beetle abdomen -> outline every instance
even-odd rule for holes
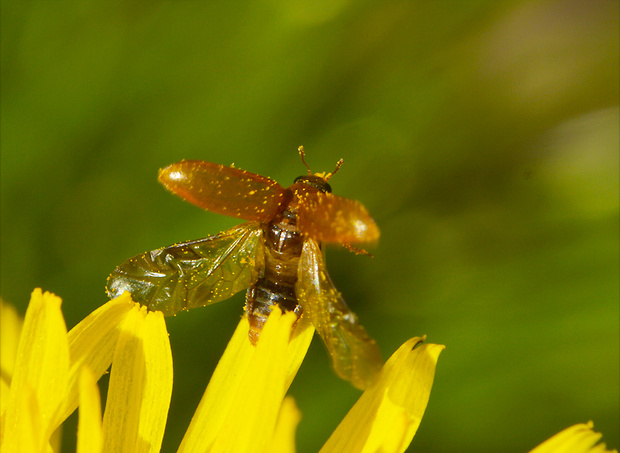
[[[297,281],[298,266],[303,244],[303,240],[299,231],[296,226],[294,213],[290,211],[285,211],[280,221],[266,224],[263,229],[265,245],[265,266],[263,274],[254,285],[249,288],[246,295],[246,310],[250,326],[249,336],[252,343],[256,344],[265,322],[273,306],[277,304],[283,312],[294,311],[300,316],[302,309],[298,302],[294,288]]]

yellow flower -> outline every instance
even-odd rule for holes
[[[60,309],[61,299],[37,289],[33,293],[25,318],[16,350],[12,375],[6,377],[8,392],[3,391],[1,396],[0,447],[3,452],[45,452],[53,450],[50,444],[54,432],[80,404],[78,452],[117,451],[159,451],[172,390],[172,363],[165,323],[161,313],[148,313],[126,296],[111,301],[91,314],[68,333]],[[114,364],[111,374],[105,414],[101,422],[98,389],[95,382],[109,367],[113,360]],[[3,343],[5,329],[3,316]],[[3,353],[3,371],[5,366]]]
[[[160,450],[172,389],[172,360],[165,323],[161,312],[148,313],[124,295],[103,305],[67,333],[58,297],[35,289],[22,328],[19,318],[10,307],[2,304],[2,391],[0,401],[0,447],[3,452],[46,452],[54,450],[54,432],[79,404],[77,452],[156,452]],[[178,452],[295,452],[295,430],[301,416],[292,398],[285,395],[305,355],[313,335],[313,328],[301,319],[291,336],[296,316],[276,309],[270,316],[256,348],[247,340],[248,322],[243,318],[218,365],[182,442]],[[437,359],[444,346],[422,343],[424,338],[413,338],[399,348],[388,361],[373,384],[366,390],[323,447],[320,452],[403,452],[411,441],[419,425],[429,398]],[[605,452],[604,444],[595,445],[602,435],[593,432],[591,423],[572,426],[540,445],[532,452]],[[102,418],[97,380],[112,364],[106,408]]]
[[[3,328],[3,346],[11,351],[3,355],[3,385],[0,440],[3,452],[23,451],[38,452],[51,451],[50,443],[54,432],[79,404],[78,452],[124,451],[160,451],[172,387],[172,362],[168,337],[161,312],[148,313],[124,295],[102,306],[67,333],[60,308],[61,300],[54,295],[34,290],[18,344],[4,337],[15,337],[17,329]],[[285,395],[308,349],[314,329],[302,319],[291,334],[296,315],[275,309],[269,318],[256,348],[247,340],[248,322],[243,318],[218,365],[182,442],[178,452],[252,451],[295,452],[295,430],[301,416],[292,398]],[[415,433],[429,398],[437,357],[444,346],[421,344],[418,337],[404,344],[389,360],[373,385],[368,388],[325,445],[322,451],[404,451]],[[108,395],[102,419],[96,380],[112,365]],[[16,316],[7,315],[2,318],[16,327],[19,323]],[[12,363],[5,368],[5,358]]]

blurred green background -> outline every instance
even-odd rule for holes
[[[427,412],[409,451],[444,452],[524,452],[570,424],[592,420],[610,446],[619,447],[619,3],[615,1],[310,1],[220,2],[103,1],[1,2],[1,202],[1,295],[24,312],[32,288],[41,287],[60,295],[69,328],[105,301],[104,286],[107,273],[129,256],[179,241],[204,237],[240,222],[207,213],[169,194],[156,181],[158,168],[185,158],[228,164],[271,177],[286,185],[305,171],[295,149],[304,144],[313,171],[331,171],[341,156],[346,163],[331,182],[335,193],[362,201],[379,224],[383,235],[372,259],[329,248],[329,269],[339,289],[387,356],[411,336],[427,334],[430,342],[445,344]],[[242,312],[243,296],[168,320],[175,368],[175,387],[163,451],[175,451],[213,369]],[[328,371],[329,359],[316,340],[291,390],[303,414],[297,437],[299,452],[316,452],[360,393]],[[65,450],[72,450],[76,432],[65,430]]]

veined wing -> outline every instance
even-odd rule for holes
[[[344,379],[351,381],[354,386],[363,389],[368,386],[382,365],[381,355],[377,344],[359,323],[356,315],[349,309],[328,275],[320,248],[315,240],[309,238],[304,244],[299,264],[298,275],[298,281],[295,287],[297,297],[303,309],[304,316],[308,316],[323,340],[332,358],[334,368],[337,374]]]
[[[149,309],[162,311],[166,316],[175,314],[181,310],[208,305],[228,298],[240,291],[246,289],[258,279],[264,267],[264,258],[262,246],[262,230],[258,222],[249,222],[208,238],[182,243],[148,252],[134,257],[119,265],[108,278],[107,291],[110,297],[114,298],[126,291],[131,292],[133,300],[147,306]]]
[[[159,180],[167,189],[184,199],[194,204],[212,212],[252,221],[266,222],[270,220],[283,209],[286,196],[285,191],[278,183],[266,177],[238,169],[204,161],[185,160],[171,165],[159,171]]]

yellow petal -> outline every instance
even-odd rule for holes
[[[249,326],[246,317],[241,320],[214,373],[180,447],[179,452],[233,451],[241,453],[265,451],[272,437],[283,398],[306,353],[314,331],[307,323],[300,322],[291,338],[291,330],[297,316],[292,313],[283,314],[277,307],[272,312],[262,332],[257,346],[253,346],[248,339]]]
[[[410,428],[414,423],[405,408],[394,403],[388,396],[382,399],[376,414],[376,418],[369,436],[362,451],[374,452],[376,451],[395,452],[404,451],[410,443],[413,436],[409,437]]]
[[[78,404],[80,370],[86,365],[93,373],[97,381],[110,366],[120,331],[119,327],[128,314],[136,305],[131,299],[128,293],[108,302],[87,316],[68,333],[70,352],[69,390],[59,417],[62,423],[76,408]]]
[[[321,450],[322,453],[331,452],[403,452],[409,445],[420,423],[429,398],[438,357],[444,345],[425,344],[415,347],[425,339],[421,338],[413,338],[400,347],[392,356],[384,366],[375,382],[366,390],[335,431]]]
[[[4,437],[4,427],[6,407],[8,404],[8,396],[10,392],[10,385],[4,380],[0,380],[0,445],[2,445]]]
[[[136,306],[129,312],[120,328],[120,333],[114,354],[105,412],[103,420],[104,451],[125,451],[130,452],[159,451],[161,444],[172,391],[172,359],[168,337],[162,312],[147,312],[145,306],[140,309]]]
[[[49,441],[49,444],[47,450],[48,453],[57,452],[61,452],[62,443],[63,425],[61,424],[53,433]]]
[[[95,377],[90,369],[83,367],[80,373],[79,388],[79,417],[77,439],[77,453],[100,453],[103,447],[102,436],[101,404],[99,391]]]
[[[14,402],[17,414],[21,415],[17,420],[17,426],[10,424],[11,418],[7,416],[6,423],[3,427],[2,443],[0,447],[0,451],[8,453],[25,451],[34,453],[39,452],[45,452],[47,443],[44,435],[43,422],[40,409],[38,404],[36,390],[26,383],[21,386],[19,398],[16,398]]]
[[[0,378],[3,385],[10,386],[10,381],[12,377],[15,364],[18,344],[23,321],[13,306],[5,303],[0,298],[0,362],[2,372]],[[4,409],[5,397],[8,393],[3,392],[0,396],[3,402],[2,406]]]
[[[20,334],[22,327],[23,321],[14,308],[10,305],[5,303],[0,298],[0,367],[1,371],[0,376],[0,414],[4,414],[8,400],[9,391],[14,370]]]
[[[604,444],[597,444],[603,435],[593,431],[593,423],[589,422],[586,424],[577,424],[566,429],[555,435],[531,451],[531,453],[592,453],[617,452],[617,450],[607,450]]]
[[[69,359],[66,326],[60,309],[61,299],[47,292],[43,294],[38,288],[33,293],[26,314],[17,352],[14,374],[12,379],[3,428],[4,432],[3,451],[16,451],[15,448],[22,445],[34,444],[32,451],[38,451],[46,445],[57,426],[55,420],[67,390]]]
[[[295,453],[296,449],[295,444],[295,435],[297,426],[301,418],[301,413],[297,407],[293,398],[288,395],[284,400],[281,407],[276,427],[270,444],[266,451],[273,453]]]

